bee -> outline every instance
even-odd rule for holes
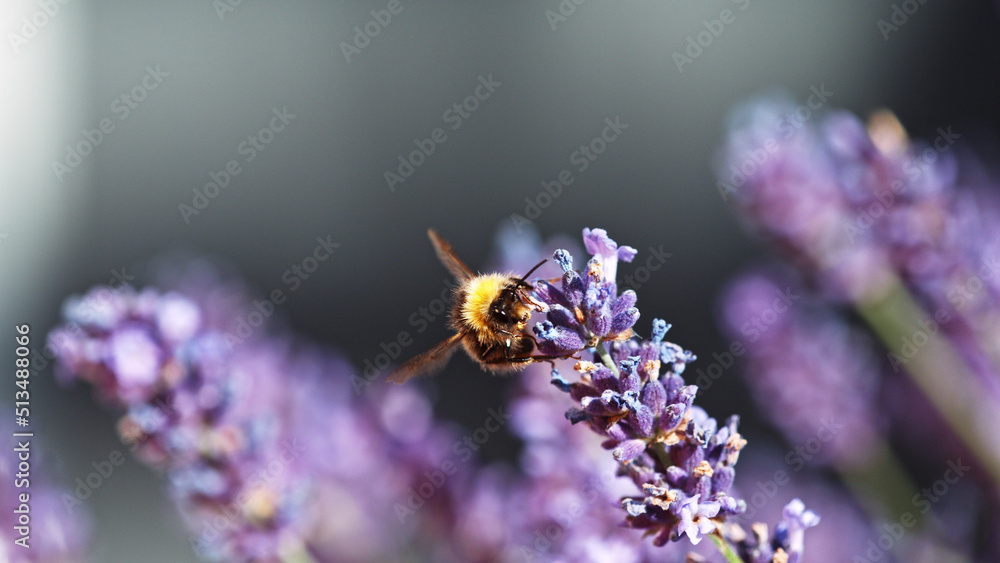
[[[500,373],[519,370],[537,361],[552,361],[562,356],[532,355],[535,339],[524,332],[533,311],[548,312],[548,306],[530,295],[533,288],[525,279],[547,261],[543,260],[521,277],[498,273],[476,274],[457,257],[450,244],[432,229],[428,229],[428,235],[439,259],[460,284],[454,295],[454,302],[449,317],[449,327],[456,333],[431,349],[409,360],[397,368],[387,379],[392,382],[402,383],[413,377],[433,373],[443,368],[458,347],[463,347],[469,356],[488,371]]]

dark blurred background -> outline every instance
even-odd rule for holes
[[[763,257],[762,247],[748,238],[715,187],[712,164],[729,108],[751,96],[781,87],[803,103],[814,89],[833,93],[823,108],[846,108],[863,116],[884,106],[896,112],[913,137],[933,137],[937,128],[950,126],[988,163],[996,160],[1000,122],[1000,26],[995,2],[777,1],[619,3],[602,0],[522,2],[277,2],[191,0],[179,2],[80,1],[63,4],[31,35],[23,22],[43,9],[37,2],[8,2],[3,6],[4,121],[0,237],[1,317],[8,326],[29,322],[36,344],[57,321],[63,298],[116,278],[140,274],[156,256],[175,250],[213,257],[235,266],[261,296],[282,288],[288,300],[276,308],[275,322],[314,342],[338,347],[359,367],[405,330],[415,335],[400,361],[434,344],[448,334],[442,319],[417,335],[408,317],[440,295],[446,273],[434,258],[425,230],[435,226],[474,268],[488,267],[498,229],[526,211],[526,199],[549,205],[531,218],[543,238],[562,233],[577,238],[583,227],[604,227],[616,241],[639,248],[638,260],[621,268],[619,277],[641,266],[653,246],[672,254],[639,288],[640,328],[659,316],[675,325],[669,336],[708,362],[729,346],[715,326],[715,301],[727,278]],[[94,514],[97,557],[107,561],[191,561],[184,533],[155,473],[130,459],[116,477],[85,503]],[[115,416],[99,407],[86,388],[61,390],[46,367],[35,381],[35,421],[58,480],[68,486],[120,446],[113,427]],[[508,382],[484,375],[466,358],[456,358],[438,379],[425,382],[442,416],[475,429],[487,408],[499,404]],[[750,441],[781,441],[755,417],[735,367],[699,402],[718,417],[741,412]],[[628,127],[582,172],[573,154],[617,118]],[[403,181],[390,186],[385,178],[439,127],[447,137]],[[285,272],[312,254],[319,237],[341,244],[315,272],[294,282]],[[68,153],[104,121],[114,127],[76,167]],[[240,169],[213,198],[196,196],[235,159]],[[510,438],[487,443],[486,459],[515,459],[516,443]],[[551,201],[538,194],[565,169],[574,180]],[[881,19],[893,25],[894,6],[918,7],[897,29],[878,26]],[[273,124],[276,112],[287,117],[251,151],[248,137]],[[450,107],[480,93],[464,116]],[[14,346],[4,345],[0,352],[6,366]]]

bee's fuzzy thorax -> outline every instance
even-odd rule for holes
[[[511,275],[494,273],[481,275],[468,280],[464,288],[465,298],[460,311],[462,320],[478,334],[481,341],[492,332],[488,323],[489,319],[491,306],[510,279]]]

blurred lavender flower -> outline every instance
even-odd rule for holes
[[[822,448],[809,452],[810,459],[857,465],[864,462],[876,445],[881,424],[877,417],[876,398],[881,367],[874,355],[874,343],[861,332],[842,323],[793,278],[775,273],[748,273],[731,285],[722,297],[723,327],[732,339],[746,341],[745,373],[760,410],[784,433],[791,444],[822,443]],[[797,295],[795,306],[780,312],[772,309],[776,298],[782,291]]]
[[[172,492],[195,532],[190,543],[200,555],[211,558],[264,559],[280,552],[279,545],[294,544],[301,539],[302,507],[309,481],[308,462],[297,429],[288,424],[281,409],[286,389],[295,389],[287,374],[302,371],[305,366],[286,363],[283,350],[265,345],[233,356],[221,334],[201,325],[201,310],[188,298],[172,293],[118,291],[110,302],[105,299],[106,316],[90,323],[76,312],[91,307],[99,289],[70,302],[66,309],[67,322],[77,330],[58,329],[49,337],[58,354],[62,375],[91,382],[102,397],[127,409],[118,426],[123,440],[138,445],[137,456],[167,472]]]
[[[854,472],[847,480],[882,480],[876,491],[897,490],[881,499],[899,510],[909,504],[908,477],[878,432],[886,428],[896,429],[915,445],[909,453],[929,465],[944,465],[951,456],[975,456],[978,468],[992,476],[985,498],[994,498],[1000,478],[1000,305],[1000,204],[995,179],[954,145],[961,135],[941,126],[931,142],[911,141],[891,112],[877,112],[866,125],[848,112],[831,112],[792,128],[782,121],[796,106],[785,98],[773,97],[751,101],[733,112],[717,171],[722,199],[733,198],[743,218],[800,269],[806,282],[817,289],[796,312],[786,313],[746,348],[751,386],[767,414],[775,413],[774,398],[783,406],[772,421],[799,444],[823,414],[842,413],[838,418],[844,426],[819,454]],[[776,280],[750,274],[734,285],[725,298],[725,320],[731,335],[748,335],[740,329],[758,310]],[[904,371],[912,383],[888,373],[869,351],[873,347],[838,308],[851,304],[888,350],[887,360],[894,372]],[[875,407],[875,392],[884,378],[887,404]],[[991,500],[983,510],[983,519],[995,519],[999,507]],[[796,424],[798,412],[815,423]],[[937,547],[964,542],[949,537]],[[928,533],[919,540],[934,544]]]
[[[822,286],[830,290],[828,297],[864,303],[882,297],[896,277],[926,310],[926,316],[947,335],[986,392],[1000,402],[1000,308],[1000,199],[992,188],[993,181],[971,161],[964,172],[970,185],[962,185],[953,145],[960,135],[941,127],[933,143],[910,142],[898,121],[888,111],[875,114],[867,127],[848,112],[833,112],[820,122],[793,129],[779,126],[794,104],[780,97],[751,102],[734,112],[718,169],[723,197],[733,196],[744,218],[766,238],[773,241]],[[905,366],[912,357],[904,352],[893,357],[895,370]]]
[[[730,133],[718,164],[719,188],[724,200],[733,196],[744,218],[759,232],[789,254],[798,263],[824,274],[823,280],[834,294],[852,297],[878,292],[885,282],[887,257],[884,248],[877,244],[869,231],[850,232],[844,230],[868,204],[877,201],[881,180],[893,181],[903,174],[860,144],[863,132],[847,114],[835,114],[821,128],[810,125],[796,129],[783,124],[786,117],[796,106],[784,98],[769,98],[749,103],[737,109],[730,118]],[[865,169],[865,158],[872,165]]]
[[[90,533],[90,525],[85,511],[69,510],[64,506],[63,496],[70,493],[55,488],[43,469],[44,454],[35,440],[31,445],[31,457],[30,486],[20,487],[15,484],[21,480],[15,477],[18,472],[16,451],[18,444],[12,433],[22,431],[10,424],[5,424],[2,442],[5,455],[0,456],[0,561],[15,563],[72,563],[84,561]],[[24,512],[17,509],[23,504],[19,498],[21,494],[28,494],[30,510],[28,526],[22,530],[17,529],[24,524],[18,520]],[[25,538],[20,531],[31,531]]]
[[[454,439],[433,422],[428,402],[412,390],[396,389],[363,400],[354,398],[345,386],[350,368],[338,357],[256,335],[252,346],[232,348],[221,331],[202,322],[202,307],[181,294],[125,290],[108,297],[99,288],[66,306],[67,326],[54,331],[49,337],[58,353],[62,377],[90,382],[101,397],[127,410],[117,426],[123,440],[137,445],[137,456],[165,472],[172,494],[192,529],[191,545],[200,556],[211,559],[269,561],[362,561],[391,558],[417,539],[418,524],[434,520],[405,518],[425,503],[414,491],[447,453]],[[433,504],[448,507],[453,483],[444,483]],[[80,318],[76,311],[93,309],[98,295],[103,316]],[[385,522],[400,521],[399,530],[388,530]]]

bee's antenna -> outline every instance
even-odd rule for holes
[[[530,285],[526,280],[531,274],[545,263],[548,259],[544,259],[530,269],[526,274],[519,279],[520,282],[525,285]]]

